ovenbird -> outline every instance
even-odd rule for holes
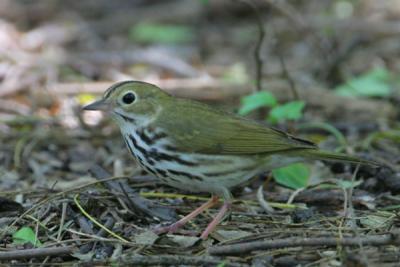
[[[219,197],[223,197],[224,203],[216,216],[202,234],[201,238],[206,239],[209,234],[216,226],[230,207],[232,199],[230,189],[248,180],[256,174],[293,163],[311,159],[342,161],[357,163],[372,164],[375,163],[344,154],[322,151],[312,142],[298,138],[281,131],[267,127],[254,121],[218,110],[201,103],[185,99],[178,99],[168,94],[152,84],[136,81],[123,81],[115,84],[106,90],[102,99],[86,106],[84,110],[102,110],[109,113],[119,126],[128,149],[143,169],[156,176],[165,184],[184,190],[211,193],[213,197],[207,202],[191,213],[172,225],[158,229],[158,232],[173,232],[206,209],[211,207],[218,202]]]

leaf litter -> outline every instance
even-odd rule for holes
[[[230,48],[220,48],[210,52],[213,56],[200,72],[198,65],[199,49],[171,40],[178,48],[159,47],[154,46],[146,50],[132,49],[131,44],[120,43],[124,51],[141,51],[130,58],[129,53],[104,51],[103,40],[91,30],[88,21],[81,25],[46,21],[24,32],[17,24],[1,19],[0,30],[2,42],[0,54],[1,97],[0,106],[0,226],[1,244],[0,261],[8,262],[3,253],[15,252],[24,249],[43,256],[16,259],[18,263],[56,264],[63,262],[75,263],[93,261],[121,263],[187,265],[247,266],[261,264],[288,266],[300,264],[326,264],[333,266],[348,262],[360,262],[364,260],[351,255],[368,255],[369,264],[385,263],[396,264],[399,260],[398,227],[400,154],[398,124],[389,123],[367,130],[357,130],[357,124],[334,124],[345,132],[350,144],[355,140],[361,140],[361,146],[346,145],[345,149],[362,148],[367,156],[383,158],[389,167],[377,170],[361,167],[358,172],[357,183],[349,183],[355,168],[341,164],[327,164],[323,171],[312,172],[307,182],[297,185],[282,183],[285,187],[268,178],[268,174],[255,177],[250,183],[234,192],[236,200],[232,211],[207,241],[199,240],[198,236],[217,210],[213,209],[203,214],[176,233],[158,236],[152,230],[155,226],[171,223],[200,204],[206,196],[189,194],[161,185],[158,180],[139,170],[129,155],[115,126],[100,114],[81,113],[80,107],[86,100],[99,96],[100,91],[82,91],[68,87],[70,94],[51,90],[56,84],[80,81],[84,84],[98,80],[107,82],[133,76],[145,80],[155,77],[162,82],[172,77],[182,84],[196,85],[198,81],[211,81],[221,86],[212,76],[225,80],[229,69],[219,62],[219,57],[237,59],[237,52]],[[367,95],[390,97],[396,91],[386,83],[388,70],[379,68],[380,72],[364,70],[365,75],[343,84],[340,90],[353,96],[366,95],[359,88],[367,85]],[[265,249],[256,248],[244,254],[238,253],[228,257],[212,254],[212,249],[224,246],[247,246],[270,241],[283,246]],[[318,135],[328,147],[343,145],[319,131],[301,132],[309,137]],[[291,246],[282,242],[294,238],[306,244],[308,239],[327,238],[312,246]],[[257,190],[262,185],[264,201],[274,208],[274,213],[267,213],[257,202]],[[326,244],[331,239],[356,241],[363,238],[367,245]],[[250,103],[247,112],[265,103],[273,107],[274,101],[268,93],[260,103]],[[348,219],[346,201],[350,197],[354,206],[353,216]],[[240,86],[249,82],[244,67],[240,67]],[[237,98],[213,92],[204,98],[213,99]],[[212,40],[221,46],[221,37],[209,31]],[[148,55],[154,53],[168,60],[158,61]],[[271,57],[266,69],[275,70],[275,66]],[[297,111],[293,116],[297,118],[304,107],[297,106]],[[229,78],[229,87],[235,87],[235,79]],[[305,61],[294,53],[293,58],[300,62]],[[191,32],[185,42],[193,42]],[[96,51],[87,51],[88,46],[96,47]],[[65,249],[56,253],[50,250],[56,248]],[[365,50],[363,58],[373,54]],[[343,68],[360,68],[355,64]],[[110,43],[118,43],[118,35]],[[392,235],[392,239],[383,240],[388,235]],[[170,87],[178,93],[179,87]],[[10,3],[20,8],[20,3]],[[302,79],[310,79],[307,73]]]

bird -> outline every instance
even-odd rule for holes
[[[209,193],[212,197],[199,207],[173,224],[155,229],[158,234],[175,232],[189,221],[205,210],[214,206],[223,198],[223,203],[219,211],[199,237],[205,241],[231,207],[233,198],[231,192],[232,188],[242,185],[257,174],[273,170],[294,163],[312,160],[326,160],[376,165],[376,162],[341,153],[332,152],[319,149],[317,145],[310,141],[296,137],[283,131],[269,127],[256,121],[220,110],[203,103],[170,95],[155,85],[140,81],[127,80],[113,84],[104,93],[101,99],[84,107],[83,110],[98,110],[106,112],[118,125],[128,149],[138,164],[147,172],[157,177],[166,185],[185,191]]]

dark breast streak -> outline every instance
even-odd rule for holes
[[[181,176],[190,179],[194,180],[203,181],[203,178],[194,174],[177,170],[171,169],[161,169],[154,166],[156,161],[172,161],[182,165],[193,167],[198,166],[198,163],[182,159],[179,155],[175,155],[169,154],[164,151],[160,151],[153,145],[160,141],[168,136],[164,133],[160,132],[152,135],[148,135],[144,129],[141,129],[136,132],[136,137],[132,134],[128,135],[128,138],[124,137],[129,150],[133,156],[137,159],[138,163],[147,171],[157,176],[168,183],[168,179],[176,182],[180,182],[180,181],[170,176]],[[140,138],[141,141],[146,144],[147,147],[151,147],[151,149],[146,148],[140,145],[136,138]]]
[[[183,165],[190,166],[197,166],[198,164],[194,162],[185,160],[181,158],[181,157],[177,155],[173,155],[162,152],[161,152],[155,148],[151,148],[150,150],[146,150],[145,148],[140,146],[137,141],[133,135],[129,135],[129,137],[135,149],[141,152],[146,159],[149,160],[151,159],[155,161],[173,161]],[[144,132],[140,134],[138,134],[139,138],[149,146],[153,144],[150,142],[146,142],[146,140],[150,140],[149,137],[144,138],[141,138],[141,135],[144,136]]]
[[[145,129],[141,129],[137,131],[138,136],[146,143],[146,145],[150,146],[154,144],[158,141],[163,139],[167,137],[167,134],[163,132],[156,133],[152,136],[148,136],[146,133]],[[150,128],[148,128],[148,131],[151,132]]]

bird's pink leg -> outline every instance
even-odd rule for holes
[[[212,196],[212,198],[189,214],[184,217],[178,221],[169,226],[164,227],[160,227],[156,229],[155,228],[155,232],[159,234],[167,232],[169,233],[173,233],[174,232],[185,224],[190,220],[194,218],[200,214],[200,213],[209,208],[213,206],[218,202],[219,198],[218,196]]]
[[[224,202],[224,203],[220,210],[213,220],[210,223],[201,235],[201,237],[203,240],[207,239],[208,236],[220,222],[225,214],[229,209],[231,206],[231,202]]]

